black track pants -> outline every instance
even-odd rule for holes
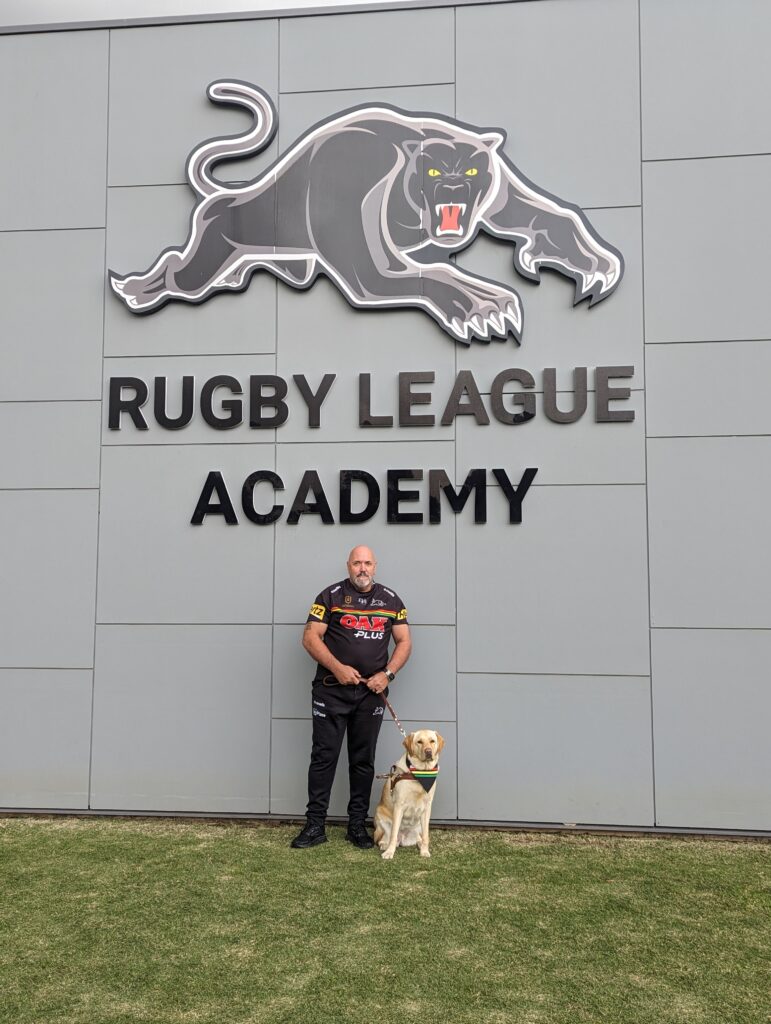
[[[352,686],[327,686],[314,682],[312,690],[313,730],[313,743],[308,778],[308,793],[307,818],[310,823],[323,824],[327,813],[332,785],[344,734],[347,729],[347,745],[349,765],[350,797],[348,808],[349,822],[363,822],[367,816],[374,774],[374,764],[377,739],[383,719],[384,703],[380,696],[372,692],[363,684]]]

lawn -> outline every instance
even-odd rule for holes
[[[420,859],[415,849],[399,850],[391,863],[345,844],[341,827],[329,827],[330,843],[304,852],[287,848],[296,828],[270,825],[133,819],[0,818],[0,1022],[11,1024],[177,1024],[306,1024],[600,1024],[767,1024],[771,1019],[771,844],[743,842],[434,830],[431,860]]]

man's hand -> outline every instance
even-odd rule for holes
[[[367,686],[373,693],[382,693],[388,685],[388,679],[385,673],[381,671],[365,680]]]
[[[339,668],[334,671],[335,678],[342,685],[356,685],[363,680],[358,670],[348,665],[340,664]]]

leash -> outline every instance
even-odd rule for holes
[[[396,714],[394,709],[384,692],[379,693],[404,739],[406,739],[407,735],[401,723]],[[334,675],[330,673],[323,677],[322,684],[326,686],[339,685]]]
[[[379,694],[383,699],[394,721],[402,735],[406,740],[407,735],[395,712],[393,707],[384,693]]]

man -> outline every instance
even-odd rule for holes
[[[346,838],[360,849],[369,849],[375,844],[364,826],[373,782],[376,742],[383,719],[384,703],[380,694],[388,694],[388,685],[410,656],[411,642],[406,609],[396,593],[375,581],[376,559],[369,547],[357,546],[351,551],[347,562],[348,578],[326,588],[316,598],[308,617],[301,642],[318,666],[312,686],[313,742],[308,778],[309,796],[305,826],[290,844],[295,848],[306,848],[326,842],[325,821],[339,753],[346,730],[349,766],[350,795]],[[389,660],[389,640],[393,638],[395,646]]]

